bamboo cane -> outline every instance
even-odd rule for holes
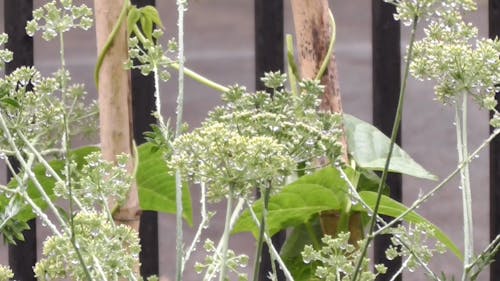
[[[132,156],[127,167],[131,174],[134,168],[133,130],[131,104],[131,84],[129,71],[125,70],[123,64],[128,56],[126,24],[121,24],[120,28],[112,43],[107,50],[98,74],[99,78],[98,89],[99,96],[100,128],[101,147],[104,158],[109,161],[115,161],[115,156],[124,153]],[[95,10],[97,45],[98,53],[101,53],[119,17],[121,11],[120,7],[128,3],[127,0],[94,0]],[[110,202],[111,210],[114,210],[113,217],[116,223],[128,225],[137,231],[139,230],[140,214],[139,200],[136,186],[133,182],[126,201],[122,206],[116,206],[116,202]]]
[[[314,79],[326,55],[331,38],[331,30],[332,28],[329,13],[329,5],[327,0],[291,0],[292,9],[297,41],[297,49],[299,60],[301,76],[304,79]],[[327,67],[321,79],[321,83],[325,86],[325,91],[320,108],[322,110],[343,114],[335,55],[333,53]],[[322,229],[324,234],[335,236],[339,219],[339,212],[335,211],[329,211],[320,213],[320,218]],[[358,240],[362,239],[363,235],[361,223],[361,216],[357,213],[353,213],[350,218],[349,225],[349,229],[351,233],[350,242],[355,245]],[[349,163],[346,137],[343,133],[341,138],[342,150],[342,155],[345,163]]]

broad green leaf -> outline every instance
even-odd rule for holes
[[[388,153],[390,143],[390,139],[387,137],[375,127],[368,123],[344,113],[344,122],[349,151],[358,165],[364,168],[381,171],[383,170]],[[426,170],[412,159],[406,152],[402,150],[399,146],[395,145],[393,151],[389,168],[389,171],[431,180],[437,180],[437,177]]]
[[[139,165],[137,169],[136,178],[139,194],[139,198],[141,209],[176,214],[175,176],[171,175],[169,170],[166,164],[161,150],[154,150],[152,143],[146,143],[138,147],[139,161]],[[190,226],[192,226],[192,209],[190,192],[188,186],[184,184],[183,193],[183,216]]]
[[[411,211],[402,219],[408,222],[417,223],[424,223],[429,225],[434,232],[434,237],[446,246],[448,247],[448,249],[460,259],[463,258],[462,254],[458,248],[448,236],[441,230],[436,226],[426,219],[415,212]],[[379,208],[379,213],[386,216],[396,217],[400,215],[408,209],[406,206],[385,195],[382,195]],[[361,197],[366,204],[372,208],[374,208],[376,201],[377,193],[368,191],[363,191],[359,193]],[[352,207],[353,210],[362,211],[367,211],[359,204]]]
[[[284,188],[280,193],[275,195],[270,200],[267,221],[270,235],[273,235],[279,231],[288,227],[295,226],[307,222],[313,215],[325,210],[340,209],[340,204],[339,195],[329,188],[315,184],[292,184]],[[236,224],[233,231],[234,233],[245,232],[252,232],[255,237],[258,237],[258,230],[250,214],[247,209],[242,215]],[[259,217],[262,212],[263,204],[262,200],[258,200],[253,206],[254,211]]]
[[[300,178],[295,182],[284,187],[279,193],[272,196],[269,202],[269,208],[267,220],[267,224],[271,235],[285,228],[302,224],[310,220],[312,216],[322,211],[331,210],[338,210],[345,207],[347,198],[347,185],[337,170],[330,167],[321,170],[313,174],[304,176]],[[258,230],[248,210],[246,210],[242,215],[236,224],[233,231],[235,233],[251,231],[256,238]],[[254,203],[253,209],[259,218],[262,213],[263,203],[261,198]]]

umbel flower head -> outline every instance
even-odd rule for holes
[[[0,281],[6,281],[10,280],[14,277],[13,272],[9,269],[11,268],[5,267],[7,266],[0,265]]]
[[[285,179],[301,162],[307,171],[314,169],[314,160],[326,157],[330,163],[339,163],[340,151],[341,115],[318,111],[323,90],[318,81],[302,81],[299,85],[303,94],[293,95],[281,88],[286,80],[286,75],[276,72],[266,73],[263,79],[266,86],[272,89],[272,95],[266,92],[248,93],[245,88],[236,86],[229,89],[222,97],[225,104],[216,108],[202,126],[191,133],[182,136],[173,143],[173,154],[170,164],[173,168],[177,168],[195,182],[209,183],[208,198],[215,201],[219,200],[226,196],[246,196],[253,188],[267,186],[270,182],[274,187],[284,184]]]
[[[210,184],[207,193],[208,200],[217,201],[228,196],[238,197],[245,196],[253,190],[253,188],[265,185],[270,181],[282,185],[285,176],[291,173],[294,163],[292,159],[285,153],[285,147],[269,137],[262,136],[248,137],[239,134],[221,122],[205,123],[201,128],[195,130],[191,133],[180,136],[173,144],[174,151],[169,165],[180,169],[183,175],[196,182],[204,182]]]
[[[69,231],[59,236],[52,236],[45,241],[43,251],[44,258],[37,263],[34,270],[38,280],[53,280],[63,278],[69,278],[73,280],[88,280],[82,261],[93,280],[116,280],[134,275],[133,269],[137,264],[140,248],[138,234],[132,229],[123,225],[114,225],[106,215],[93,212],[79,212],[73,219],[74,239]]]
[[[283,86],[287,76],[278,72],[267,73],[263,80],[266,86],[273,89],[273,95],[262,91],[255,93],[248,93],[245,88],[236,86],[231,88],[222,97],[226,104],[216,108],[209,116],[209,120],[224,123],[228,127],[242,135],[250,137],[258,135],[272,137],[279,143],[285,146],[287,154],[297,163],[304,163],[307,170],[314,169],[313,160],[325,157],[332,163],[340,162],[341,149],[340,140],[342,117],[338,114],[332,114],[328,112],[319,112],[319,107],[324,89],[319,81],[305,80],[299,83],[302,94],[294,95],[283,89],[277,88]]]
[[[500,115],[495,110],[496,104],[495,93],[499,91],[500,77],[500,43],[497,38],[493,40],[484,38],[478,39],[478,29],[470,23],[463,21],[462,14],[466,11],[472,11],[478,9],[474,0],[396,0],[386,1],[396,5],[397,13],[395,17],[407,25],[423,20],[429,23],[424,29],[425,37],[414,44],[410,67],[411,75],[420,80],[433,80],[437,83],[434,88],[437,100],[445,104],[455,103],[458,95],[465,94],[472,96],[479,106],[486,109],[495,111],[494,118],[490,122],[492,126],[500,127]]]

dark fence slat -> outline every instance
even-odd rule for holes
[[[266,89],[260,79],[266,72],[279,70],[284,71],[284,53],[283,49],[284,41],[284,23],[283,0],[254,0],[255,34],[255,83],[257,91]],[[268,280],[268,272],[272,272],[268,246],[264,245],[262,252],[262,257],[259,275],[259,280]],[[286,236],[286,232],[281,232],[272,237],[274,246],[279,250],[282,246]],[[278,280],[286,280],[281,270],[278,270]]]
[[[500,233],[500,208],[498,205],[500,202],[500,140],[497,136],[490,144],[490,193],[489,197],[490,203],[490,238],[493,239]],[[500,0],[489,0],[489,34],[491,38],[500,37]],[[498,280],[500,273],[500,255],[498,252],[493,260],[495,260],[490,267],[490,280],[493,281]],[[500,104],[500,93],[497,93],[496,99]],[[497,110],[500,110],[500,106],[497,106]],[[490,128],[491,132],[494,128]]]
[[[33,38],[26,35],[25,28],[26,22],[32,18],[33,0],[4,0],[4,21],[5,31],[9,36],[9,40],[5,47],[14,52],[14,57],[13,61],[7,64],[4,71],[8,74],[21,66],[32,66],[34,61],[33,56]],[[9,264],[15,275],[15,280],[25,281],[36,280],[32,268],[35,264],[37,259],[36,224],[36,220],[32,220],[28,223],[31,228],[23,233],[26,242],[18,242],[17,245],[10,245],[8,250]],[[12,174],[7,170],[7,178],[11,178]],[[11,162],[16,163],[16,161]]]
[[[138,145],[145,142],[143,133],[151,130],[150,125],[156,122],[154,118],[151,114],[155,109],[154,102],[154,81],[152,75],[144,76],[137,70],[131,71],[132,83],[132,95],[133,113],[134,139]],[[145,277],[159,274],[159,260],[158,227],[158,216],[157,212],[151,211],[144,211],[141,216],[140,227],[139,234],[140,232],[141,250],[140,256],[141,266],[141,275]],[[155,0],[132,0],[132,4],[140,7],[148,5],[155,5]]]
[[[393,17],[395,10],[394,6],[379,0],[372,0],[372,48],[373,98],[373,124],[385,134],[390,136],[392,129],[397,106],[399,93],[401,82],[401,73],[400,34],[400,27],[399,22],[396,22]],[[391,243],[389,235],[383,235],[376,238],[374,243],[375,247],[374,262],[384,264],[389,268],[387,274],[381,275],[376,279],[382,281],[389,280],[401,266],[401,259],[387,260],[385,256],[385,251]],[[401,192],[402,179],[400,175],[389,175],[387,179],[387,183],[390,187],[390,196],[400,202],[402,198],[402,190]],[[401,130],[397,138],[397,142],[401,144]],[[396,280],[401,281],[403,277],[399,276]]]

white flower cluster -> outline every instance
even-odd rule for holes
[[[289,175],[294,164],[292,160],[285,152],[285,147],[277,142],[272,138],[264,136],[247,137],[230,128],[225,124],[217,122],[210,122],[190,133],[185,134],[176,139],[173,145],[173,155],[168,165],[179,169],[186,176],[196,182],[203,182],[208,183],[207,198],[212,201],[218,201],[228,196],[235,198],[247,196],[255,187],[267,186],[268,181],[278,185],[283,184],[285,175]]]
[[[177,49],[177,45],[175,41],[171,40],[168,42],[166,52],[163,46],[158,42],[164,34],[160,29],[155,29],[152,33],[153,40],[141,35],[141,33],[135,33],[136,36],[131,37],[129,40],[129,58],[125,64],[126,68],[131,69],[139,69],[142,75],[148,75],[153,71],[158,72],[159,78],[166,82],[170,77],[170,75],[167,68],[172,66],[175,61],[169,58],[166,54],[173,54]]]
[[[471,10],[476,8],[472,1],[456,2],[443,1],[430,17],[430,24],[424,29],[426,37],[414,44],[414,57],[409,70],[418,79],[431,79],[436,81],[435,89],[438,100],[444,103],[452,101],[457,94],[465,92],[473,96],[482,107],[491,110],[495,108],[494,95],[497,89],[496,85],[500,82],[500,44],[499,40],[483,39],[476,39],[479,31],[470,23],[464,22],[462,18],[462,10]]]
[[[32,143],[42,151],[56,146],[61,139],[53,136],[61,136],[64,130],[63,119],[66,114],[66,121],[69,125],[71,135],[89,134],[96,131],[97,125],[97,108],[95,104],[87,104],[82,100],[87,93],[81,83],[68,86],[63,94],[60,90],[62,84],[68,84],[72,80],[67,71],[58,71],[51,77],[42,77],[39,71],[32,67],[20,67],[7,76],[0,80],[0,106],[3,114],[14,137],[20,132],[29,140],[37,140]],[[12,151],[7,142],[5,137],[0,143],[0,150]],[[15,141],[20,148],[24,147],[24,142],[15,137]]]
[[[437,14],[453,10],[461,9],[469,11],[476,9],[476,3],[472,0],[384,0],[384,2],[390,3],[396,6],[396,13],[394,16],[395,20],[398,20],[402,21],[404,25],[408,26],[412,24],[415,20],[426,19],[436,13]],[[436,5],[442,6],[436,10]]]
[[[13,54],[10,50],[6,49],[0,49],[0,69],[2,69],[4,64],[5,63],[10,62],[13,58]],[[8,35],[4,33],[0,33],[0,47],[5,45],[7,43],[8,39]]]
[[[137,233],[129,227],[121,225],[116,226],[104,215],[92,212],[79,212],[73,219],[73,233],[67,232],[59,236],[51,236],[44,242],[43,253],[44,257],[36,265],[34,269],[36,277],[40,280],[53,280],[63,278],[69,278],[73,280],[88,280],[87,272],[93,280],[116,280],[123,278],[128,280],[130,276],[137,275],[132,270],[137,266],[140,249],[139,239]]]
[[[346,281],[351,280],[356,267],[356,263],[361,255],[360,248],[348,243],[350,235],[347,231],[339,234],[335,239],[326,234],[321,240],[324,245],[321,249],[315,250],[311,245],[307,245],[301,253],[306,264],[313,263],[318,264],[315,271],[315,275],[319,280],[332,281]],[[380,274],[384,274],[387,269],[384,265],[379,264],[375,265],[376,274],[370,270],[370,260],[365,257],[362,264],[362,270],[358,280],[365,281],[373,281]]]
[[[94,152],[85,157],[86,164],[81,167],[74,166],[71,170],[74,171],[72,189],[71,193],[72,199],[79,202],[79,207],[84,211],[92,211],[99,207],[105,209],[110,199],[115,200],[119,205],[124,201],[128,192],[132,180],[127,170],[127,164],[129,157],[123,154],[116,157],[116,164],[104,160],[100,152]],[[70,195],[69,191],[62,181],[55,186],[54,192],[57,196],[68,199]]]
[[[272,96],[265,92],[249,93],[242,87],[233,87],[222,96],[226,104],[217,108],[210,114],[209,121],[222,122],[232,129],[245,136],[266,136],[274,138],[277,142],[285,146],[287,154],[297,163],[304,163],[307,169],[314,169],[313,161],[325,157],[332,163],[339,163],[340,147],[339,139],[341,134],[341,115],[318,111],[324,89],[317,81],[306,80],[299,83],[301,95],[294,95],[282,89],[286,76],[277,72],[266,74],[263,80],[267,86],[273,89]]]
[[[61,0],[59,1],[52,1],[33,11],[33,19],[27,23],[26,30],[29,36],[33,36],[38,30],[42,30],[42,38],[49,41],[72,28],[80,28],[87,31],[93,24],[93,14],[91,9],[84,4],[75,7],[72,0]]]
[[[391,240],[392,244],[386,251],[386,256],[390,261],[399,256],[406,258],[405,265],[410,272],[414,271],[423,264],[428,264],[435,253],[445,254],[447,247],[440,242],[436,242],[434,248],[429,247],[428,237],[434,237],[434,231],[428,225],[420,223],[421,224],[409,225],[408,228],[401,225],[397,227],[389,229],[388,233],[392,234]]]
[[[429,24],[424,28],[425,38],[414,43],[410,67],[411,74],[419,80],[432,80],[436,82],[435,91],[437,100],[445,104],[456,102],[456,96],[465,93],[473,97],[480,107],[495,111],[495,116],[490,123],[496,127],[500,126],[499,116],[495,109],[497,104],[494,94],[500,90],[500,41],[483,38],[478,39],[478,29],[470,23],[466,23],[463,19],[462,14],[467,11],[472,11],[477,9],[476,3],[472,0],[396,0],[386,1],[396,5],[397,13],[394,18],[401,20],[404,24],[408,25],[425,20]]]
[[[217,253],[216,247],[213,241],[207,238],[203,246],[204,250],[208,253],[203,263],[199,262],[195,263],[195,271],[199,274],[206,270],[208,275],[214,274],[217,270],[217,265],[221,262],[222,258],[220,254],[219,255],[215,254]],[[248,280],[246,273],[241,271],[248,265],[248,256],[243,254],[238,256],[233,250],[228,250],[226,261],[226,265],[230,272],[235,273],[238,277],[237,281],[244,281]]]
[[[283,185],[286,177],[301,164],[308,170],[313,169],[313,161],[325,157],[332,163],[339,163],[340,147],[339,140],[341,119],[339,115],[318,111],[320,96],[323,90],[318,81],[305,81],[300,83],[302,94],[295,96],[281,89],[287,79],[283,73],[267,73],[263,80],[267,86],[273,89],[273,95],[265,92],[247,93],[243,87],[233,87],[223,95],[224,105],[213,110],[202,127],[180,137],[173,144],[173,154],[170,164],[174,169],[179,168],[185,176],[197,182],[209,183],[208,196],[210,200],[217,201],[227,196],[245,196],[255,187]]]
[[[11,280],[14,276],[12,271],[8,267],[1,265],[0,266],[0,281],[7,281]]]

